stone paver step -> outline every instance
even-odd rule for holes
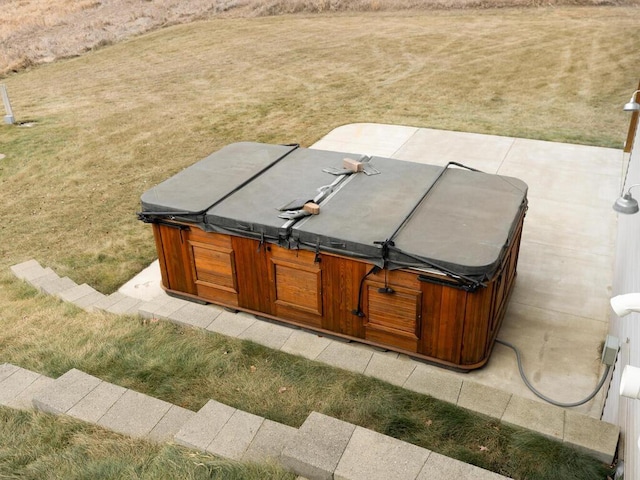
[[[90,312],[95,311],[93,306],[102,301],[106,296],[100,292],[95,291],[77,299],[72,302],[76,306]]]
[[[282,454],[282,462],[289,469],[312,480],[331,480],[341,458],[356,427],[351,424],[313,411],[299,429],[291,442],[286,445]]]
[[[138,438],[146,438],[160,442],[171,440],[176,433],[195,413],[161,400],[106,382],[76,369],[72,369],[57,379],[33,397],[33,405],[40,410],[56,414],[65,414],[81,420],[94,423],[123,434]]]
[[[94,311],[106,311],[115,305],[119,302],[128,298],[130,298],[120,292],[116,292],[106,296],[100,301],[96,303],[92,307]]]
[[[40,291],[46,293],[42,287],[57,281],[61,278],[50,268],[48,267],[44,269],[44,275],[39,276],[28,281],[29,283]]]
[[[416,480],[428,480],[449,478],[454,479],[481,480],[507,480],[508,478],[496,473],[488,471],[472,465],[456,461],[450,458],[432,451]]]
[[[279,461],[283,447],[292,440],[297,431],[296,429],[234,408],[211,399],[193,416],[185,422],[180,430],[175,434],[174,439],[177,443],[186,447],[203,451],[222,457],[236,460],[265,461]]]
[[[162,297],[148,302],[144,302],[139,308],[137,313],[144,318],[155,319],[168,319],[169,315],[190,303],[185,300],[167,296]]]
[[[385,480],[391,478],[395,480],[415,480],[430,456],[431,452],[427,449],[421,448],[364,428],[356,427],[343,453],[340,458],[334,474],[335,480]],[[444,476],[438,478],[461,478]]]
[[[56,296],[62,300],[66,302],[74,302],[79,299],[91,294],[97,292],[97,291],[85,283],[86,284],[76,285],[57,293]]]
[[[72,288],[78,286],[74,281],[67,277],[63,277],[61,278],[57,278],[40,285],[41,292],[52,295],[56,295],[61,292]]]
[[[37,278],[45,275],[52,272],[52,270],[43,268],[36,260],[32,259],[25,262],[11,266],[10,269],[15,276],[20,279],[25,281],[30,282]]]
[[[249,446],[245,451],[242,458],[243,460],[259,462],[266,461],[279,461],[285,445],[291,442],[297,431],[296,428],[272,421],[266,418],[253,438]]]
[[[397,385],[409,390],[428,395],[492,417],[507,423],[541,433],[594,456],[607,464],[613,460],[617,448],[619,427],[569,410],[516,396],[498,389],[490,387],[394,353],[377,352],[365,346],[341,342],[312,333],[275,324],[245,313],[233,313],[210,305],[206,306],[164,295],[146,303],[118,292],[106,296],[85,285],[77,285],[59,277],[49,268],[43,268],[35,259],[10,267],[14,275],[42,290],[46,288],[59,297],[89,311],[98,310],[114,313],[137,314],[145,318],[163,319],[184,325],[203,329],[228,336],[251,340],[268,347],[299,355],[337,367],[371,376]],[[196,447],[206,451],[209,445]],[[58,291],[57,284],[66,287]]]
[[[20,409],[28,409],[32,408],[32,398],[42,390],[51,385],[54,380],[48,377],[17,366],[5,363],[0,366],[0,405]]]
[[[445,478],[447,472],[455,472],[458,480],[497,480],[506,478],[416,446],[316,412],[311,413],[299,430],[211,400],[196,413],[126,388],[111,384],[74,368],[55,380],[7,363],[0,365],[0,404],[16,408],[28,408],[30,404],[43,411],[55,414],[63,414],[102,426],[125,435],[159,442],[174,441],[184,446],[208,452],[227,459],[260,462],[270,461],[280,463],[305,479],[370,480],[393,478],[400,480],[428,480],[434,478]]]
[[[186,304],[167,315],[167,320],[183,325],[193,327],[206,329],[218,316],[223,311],[222,308],[203,305],[191,302],[186,302]]]
[[[311,480],[386,480],[392,478],[396,480],[428,480],[448,478],[454,478],[458,480],[506,480],[506,477],[430,451],[406,442],[314,412],[313,411],[282,452],[282,463],[291,470]]]

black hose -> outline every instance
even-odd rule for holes
[[[352,310],[352,314],[360,317],[364,317],[364,313],[362,311],[361,306],[362,294],[364,283],[367,277],[376,271],[380,271],[380,267],[374,266],[361,278],[359,287],[358,296],[358,302],[356,310]]]
[[[611,368],[608,364],[603,375],[596,387],[595,390],[584,399],[576,402],[565,403],[556,401],[546,396],[537,390],[532,385],[527,378],[522,367],[521,354],[517,347],[510,343],[496,338],[496,342],[511,348],[515,352],[520,375],[525,384],[536,396],[549,403],[561,407],[574,407],[582,405],[586,403],[594,397],[600,390],[604,384]]]

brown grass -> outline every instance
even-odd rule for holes
[[[516,7],[583,6],[608,5],[628,6],[640,4],[640,0],[213,0],[96,0],[4,0],[0,15],[0,77],[43,63],[79,55],[89,50],[116,43],[125,39],[166,26],[220,17],[248,17],[303,13],[451,10],[460,9],[482,9]]]
[[[29,411],[19,411],[0,406],[0,478],[27,480],[87,479],[204,480],[294,480],[296,476],[274,465],[264,464],[260,465],[219,459],[205,453],[197,452],[171,444],[158,445],[141,439],[129,438],[71,418]]]
[[[523,7],[580,6],[629,5],[638,4],[635,0],[628,1],[608,0],[252,0],[241,11],[246,11],[253,15],[277,15],[299,13],[369,12],[386,11],[415,11],[438,10],[484,9]]]
[[[151,261],[155,253],[149,229],[135,220],[140,195],[148,188],[227,143],[244,140],[311,143],[339,124],[354,122],[381,122],[620,147],[628,119],[620,107],[635,85],[637,72],[629,56],[640,44],[634,8],[583,8],[433,12],[422,15],[379,13],[216,20],[168,28],[73,59],[48,65],[5,79],[18,121],[36,120],[34,128],[0,126],[0,152],[8,157],[0,162],[2,185],[0,267],[33,257],[80,282],[86,281],[107,293]]]
[[[123,357],[139,361],[140,337],[131,338],[137,326],[74,310],[24,291],[7,272],[8,266],[32,257],[77,281],[111,292],[154,259],[155,251],[149,227],[134,219],[142,192],[227,143],[244,140],[310,144],[338,125],[354,122],[390,123],[620,147],[629,121],[621,107],[637,84],[637,69],[630,59],[640,46],[635,7],[561,8],[350,13],[218,19],[168,27],[69,59],[39,66],[5,77],[17,120],[34,122],[32,127],[0,125],[0,206],[0,362],[13,360],[42,372],[60,371],[71,366],[106,368],[97,350],[119,363]],[[153,350],[139,362],[141,372],[151,369],[150,391],[161,390],[167,384],[188,382],[180,376],[163,374],[164,359]],[[127,380],[108,367],[116,384]],[[266,404],[261,395],[251,395],[255,404]],[[393,428],[401,429],[406,422],[400,417]]]
[[[6,0],[0,12],[0,44],[5,48],[0,48],[0,75],[18,71],[31,66],[81,54],[86,51],[169,25],[189,22],[218,15],[229,9],[244,5],[246,1],[217,0],[213,2],[209,0],[161,0],[152,2],[147,0]]]

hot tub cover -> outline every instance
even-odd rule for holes
[[[242,142],[228,145],[144,193],[141,198],[142,211],[150,213],[167,213],[177,217],[183,217],[192,222],[196,216],[201,216],[213,205],[218,203],[243,184],[261,174],[294,148],[290,146],[259,144]]]
[[[141,219],[154,222],[172,219],[197,225],[204,230],[256,238],[288,247],[330,252],[363,259],[382,267],[393,268],[413,267],[439,271],[454,277],[481,280],[492,278],[514,236],[516,227],[526,208],[527,185],[519,179],[460,168],[459,164],[442,167],[373,156],[369,162],[380,174],[370,175],[360,172],[343,176],[327,173],[325,169],[341,169],[344,157],[357,158],[351,154],[285,146],[243,142],[227,146],[144,193],[141,200],[142,206]],[[279,217],[281,207],[295,200],[312,200],[325,186],[335,184],[332,193],[327,194],[320,205],[320,214],[289,221]]]

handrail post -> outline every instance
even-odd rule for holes
[[[624,146],[624,152],[628,153],[632,150],[638,123],[639,111],[634,111],[631,116],[629,128]],[[638,89],[640,89],[640,85],[639,83]]]

